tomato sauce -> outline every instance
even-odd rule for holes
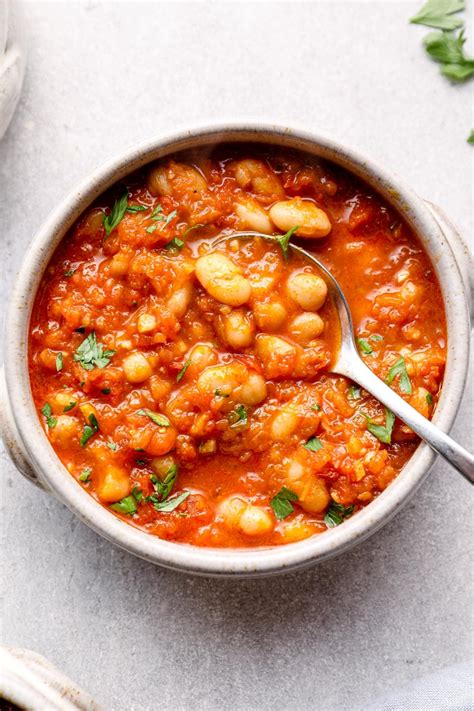
[[[232,145],[173,156],[133,175],[97,200],[74,225],[52,258],[37,293],[30,324],[29,363],[32,393],[45,433],[69,474],[112,514],[160,538],[202,546],[233,547],[286,544],[320,533],[354,515],[389,485],[418,445],[416,436],[366,392],[346,378],[331,373],[340,340],[337,315],[317,268],[287,247],[298,242],[320,259],[340,282],[351,307],[359,349],[367,365],[424,415],[431,417],[442,381],[446,352],[446,324],[441,294],[431,263],[405,220],[367,184],[339,167],[302,154],[264,146]],[[231,239],[214,246],[216,238],[251,229],[276,238]]]

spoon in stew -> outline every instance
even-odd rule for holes
[[[328,288],[328,292],[337,311],[341,330],[341,343],[337,360],[332,364],[331,372],[348,377],[377,399],[386,409],[386,418],[391,418],[395,415],[432,448],[445,459],[469,481],[474,484],[474,456],[421,414],[386,384],[364,363],[360,355],[355,341],[353,323],[349,306],[341,287],[329,270],[314,256],[299,246],[289,243],[287,248],[300,255],[317,267]],[[278,244],[276,237],[253,231],[235,232],[216,239],[212,244],[213,247],[236,240],[257,238]]]

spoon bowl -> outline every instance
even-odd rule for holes
[[[322,262],[304,248],[289,242],[288,248],[317,267],[328,288],[328,293],[337,311],[340,327],[340,344],[339,351],[330,368],[330,372],[347,377],[355,382],[385,406],[387,419],[395,415],[432,448],[445,459],[470,482],[474,484],[474,456],[466,450],[421,414],[384,382],[365,364],[360,355],[355,341],[353,322],[349,305],[340,284]],[[246,240],[258,238],[274,244],[280,244],[275,236],[253,231],[244,232],[234,232],[218,238],[212,242],[212,248],[234,240]]]

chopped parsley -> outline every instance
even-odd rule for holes
[[[76,269],[72,268],[64,272],[64,277],[68,278],[72,276],[76,271]]]
[[[245,425],[247,424],[248,420],[247,410],[243,404],[239,404],[228,414],[228,419],[230,423],[230,427],[234,428]]]
[[[321,406],[318,404],[311,405],[311,407],[312,410],[317,412],[321,410]]]
[[[85,425],[83,432],[80,439],[80,446],[84,447],[92,436],[98,432],[99,428],[99,424],[96,417],[94,413],[90,413],[87,419],[88,419],[89,424]]]
[[[427,392],[425,398],[428,405],[432,405],[433,403],[433,398],[431,394],[431,393]]]
[[[184,376],[187,370],[191,363],[191,359],[188,359],[184,364],[182,368],[177,375],[176,380],[178,384]]]
[[[399,381],[400,389],[403,393],[408,394],[412,394],[412,385],[406,369],[406,364],[404,358],[400,356],[399,360],[390,369],[386,379],[387,384],[391,384],[398,375],[399,377]]]
[[[282,520],[292,513],[294,509],[291,502],[298,500],[298,495],[286,487],[283,487],[270,501],[271,506],[277,519]]]
[[[121,197],[117,200],[115,202],[112,208],[110,215],[104,215],[103,222],[106,234],[106,238],[109,237],[113,230],[116,228],[123,218],[128,206],[128,191],[125,191]]]
[[[315,436],[313,436],[308,440],[304,446],[304,448],[312,452],[316,452],[322,449],[323,448],[323,444],[319,438]]]
[[[51,407],[49,403],[45,403],[43,407],[42,407],[40,411],[44,415],[48,429],[52,429],[56,426],[57,422],[57,418],[52,416],[52,411]]]
[[[334,527],[342,523],[344,519],[349,517],[354,511],[354,506],[352,505],[345,507],[341,504],[337,503],[333,501],[324,517],[324,521],[329,528]]]
[[[112,442],[107,442],[106,444],[108,448],[112,451],[116,451],[118,450],[118,446],[116,443]]]
[[[91,478],[92,469],[88,468],[87,468],[83,470],[83,471],[79,476],[79,480],[84,483],[86,483],[90,482]]]
[[[470,135],[468,136],[467,141],[470,145],[474,144],[474,129],[471,129]]]
[[[444,30],[453,30],[463,26],[463,21],[458,17],[453,17],[453,14],[464,10],[465,6],[464,0],[428,0],[414,17],[409,21],[414,24],[419,24]]]
[[[217,388],[214,392],[214,395],[217,397],[228,398],[229,396],[229,394],[224,393],[218,389]]]
[[[137,502],[136,498],[132,495],[128,495],[116,503],[111,505],[110,508],[118,512],[123,514],[132,515],[136,513],[137,509]]]
[[[153,233],[158,227],[158,222],[163,222],[165,228],[169,225],[172,220],[177,216],[177,212],[178,211],[174,210],[166,216],[162,214],[162,208],[159,204],[153,211],[149,218],[156,223],[146,228],[147,233]]]
[[[356,339],[360,350],[366,355],[372,355],[373,353],[372,347],[370,345],[367,339],[363,338],[358,338]]]
[[[68,412],[74,408],[77,404],[77,401],[73,400],[72,400],[64,407],[63,411],[64,413]]]
[[[134,214],[139,212],[148,210],[149,209],[147,206],[141,205],[131,205],[126,208],[126,212]]]
[[[276,235],[276,239],[280,246],[283,254],[284,260],[287,261],[288,259],[288,249],[290,240],[293,235],[298,229],[300,225],[297,225],[289,230],[283,235]]]
[[[168,498],[175,483],[178,473],[178,465],[173,464],[168,471],[162,480],[158,479],[154,474],[150,475],[150,479],[156,492],[146,499],[154,504],[162,502]]]
[[[141,409],[136,412],[137,415],[145,416],[152,420],[155,424],[161,427],[169,427],[171,423],[167,417],[163,414],[154,412],[149,409]]]
[[[55,363],[57,373],[58,372],[62,370],[64,366],[63,356],[63,352],[59,352],[56,356]]]
[[[383,443],[390,444],[392,432],[395,420],[395,415],[385,407],[385,425],[380,425],[374,422],[373,419],[365,415],[367,422],[367,428],[372,435],[373,435]]]
[[[350,386],[348,393],[348,397],[353,400],[356,400],[361,399],[361,389],[355,386]]]
[[[378,334],[372,334],[369,338],[369,340],[376,342],[384,340],[382,335]]]
[[[143,492],[136,486],[134,486],[132,490],[132,495],[138,503],[139,502],[143,499]]]
[[[165,245],[166,250],[167,249],[171,249],[175,248],[176,249],[180,249],[184,246],[185,242],[177,237],[175,237],[169,242]]]
[[[178,495],[176,495],[164,501],[154,504],[154,508],[158,511],[164,513],[168,513],[174,511],[183,501],[187,499],[191,492],[185,491]]]
[[[91,332],[78,347],[73,357],[75,362],[79,362],[84,369],[89,371],[96,367],[101,369],[108,365],[111,357],[115,354],[115,350],[105,349],[103,344],[97,342],[95,331],[91,331]]]

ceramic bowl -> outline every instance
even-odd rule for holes
[[[281,147],[295,148],[337,163],[364,179],[402,214],[419,237],[433,264],[442,289],[448,323],[448,347],[446,373],[440,399],[432,420],[444,431],[449,431],[455,418],[463,393],[468,366],[470,329],[468,268],[470,257],[459,236],[439,210],[416,195],[397,178],[366,157],[330,138],[302,130],[261,124],[226,125],[203,127],[167,137],[159,137],[128,151],[93,174],[68,196],[49,218],[32,242],[15,285],[6,320],[7,325],[3,382],[2,407],[3,436],[8,450],[20,471],[61,500],[83,521],[107,539],[140,557],[157,564],[190,573],[220,576],[251,576],[275,574],[318,562],[342,552],[375,532],[403,506],[427,476],[436,455],[426,444],[420,444],[397,478],[371,504],[341,525],[322,534],[289,545],[252,549],[212,549],[165,541],[137,529],[114,516],[94,500],[66,470],[57,457],[42,429],[31,396],[27,363],[28,324],[34,297],[43,273],[57,245],[82,212],[105,190],[128,174],[152,161],[180,150],[211,145],[224,141],[266,142]]]

